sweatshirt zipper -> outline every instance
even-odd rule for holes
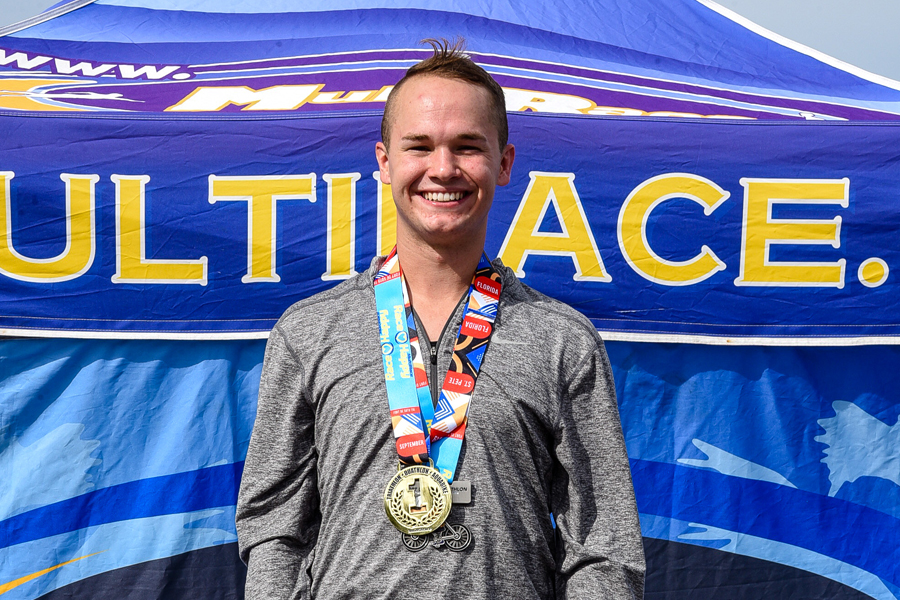
[[[430,391],[431,391],[433,406],[436,406],[438,401],[439,393],[437,385],[437,348],[439,341],[436,343],[429,342],[430,350],[431,365],[429,377]]]
[[[419,334],[420,342],[423,340],[427,341],[430,349],[430,371],[428,377],[429,385],[429,389],[431,393],[433,406],[437,406],[440,391],[437,367],[438,350],[445,335],[458,310],[468,296],[468,288],[462,296],[448,319],[445,323],[443,328],[436,343],[432,344],[418,316],[413,307],[413,314]]]

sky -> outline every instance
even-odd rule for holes
[[[776,33],[860,68],[900,81],[900,36],[897,32],[900,21],[900,1],[896,0],[716,0],[719,4]]]
[[[897,31],[900,20],[900,0],[716,0],[719,4],[773,32],[870,72],[900,81],[900,36]],[[28,18],[55,4],[59,0],[0,0],[0,27]]]

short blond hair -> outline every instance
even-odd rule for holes
[[[388,148],[391,128],[395,118],[397,93],[407,81],[415,77],[427,75],[464,81],[486,89],[489,94],[491,120],[498,132],[499,147],[502,151],[508,143],[508,124],[504,93],[500,86],[487,71],[475,63],[465,52],[465,39],[458,38],[452,43],[446,39],[429,39],[420,41],[433,47],[434,55],[409,68],[403,78],[394,86],[387,99],[381,126],[382,141]]]

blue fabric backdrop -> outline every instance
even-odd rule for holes
[[[740,27],[710,2],[564,2],[551,7],[522,2],[451,2],[438,11],[425,2],[295,3],[149,0],[61,3],[54,18],[0,35],[0,474],[0,594],[5,598],[240,598],[244,573],[235,549],[234,501],[254,417],[265,335],[286,306],[360,270],[391,241],[389,190],[378,185],[373,154],[384,96],[406,67],[427,54],[416,42],[426,35],[466,35],[472,53],[505,87],[517,158],[512,182],[497,195],[486,250],[505,259],[527,283],[572,304],[588,316],[608,341],[648,557],[647,598],[900,598],[900,425],[896,232],[900,227],[899,84],[838,68]]]

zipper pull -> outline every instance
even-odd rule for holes
[[[437,347],[436,343],[431,343],[430,346],[431,364],[436,366],[437,362]]]

